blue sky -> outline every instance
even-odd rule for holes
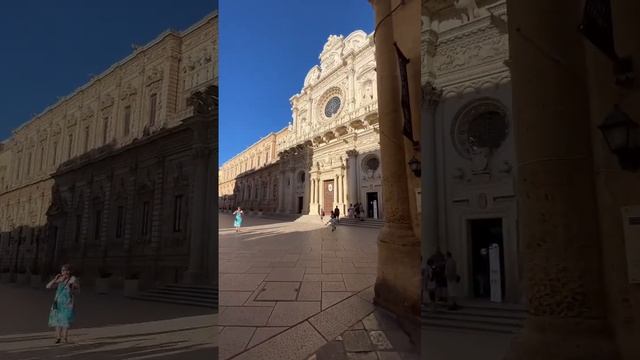
[[[220,29],[219,80],[220,90],[219,159],[221,164],[272,131],[278,131],[287,125],[291,118],[289,98],[301,90],[305,76],[312,66],[319,63],[318,57],[329,35],[334,34],[347,35],[358,28],[371,33],[374,27],[374,11],[367,0],[340,0],[318,1],[286,0],[260,1],[256,0],[220,0]]]
[[[132,52],[131,44],[145,44],[167,29],[184,30],[217,8],[217,0],[121,0],[99,1],[73,0],[41,1],[5,1],[0,12],[0,33],[5,34],[2,41],[3,46],[0,61],[0,140],[5,140],[11,135],[11,131],[32,118],[33,113],[39,113],[48,106],[56,102],[58,97],[66,96],[88,81],[91,73],[97,75]]]

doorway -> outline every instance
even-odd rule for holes
[[[490,218],[488,219],[477,219],[469,221],[469,230],[471,246],[471,262],[472,276],[471,278],[473,286],[472,296],[476,298],[487,299],[500,302],[504,299],[505,289],[503,226],[501,218]]]
[[[299,196],[301,197],[298,197],[298,208],[297,212],[298,214],[302,214],[303,208],[303,197]]]
[[[333,209],[334,189],[334,180],[325,180],[323,183],[323,208],[325,212],[325,214],[329,215]]]
[[[367,198],[367,217],[369,218],[373,218],[378,219],[379,217],[379,210],[378,193],[376,192],[367,192],[366,196]]]

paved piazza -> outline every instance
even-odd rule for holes
[[[0,284],[0,308],[3,309],[0,324],[0,359],[5,360],[68,359],[79,360],[126,359],[133,360],[152,359],[157,360],[202,359],[210,360],[215,358],[215,347],[217,343],[215,323],[215,315],[210,315],[210,309],[130,300],[117,293],[106,295],[97,295],[90,289],[84,288],[76,299],[77,321],[69,336],[70,344],[54,344],[55,338],[52,331],[48,331],[47,324],[48,311],[53,297],[53,292],[33,289],[6,284]]]
[[[322,356],[326,351],[312,355],[337,339],[341,340],[348,330],[359,330],[358,335],[366,334],[361,321],[372,316],[376,309],[372,303],[377,267],[377,236],[379,230],[341,226],[333,233],[319,222],[294,222],[253,217],[247,217],[239,234],[232,227],[232,216],[226,213],[220,215],[220,313],[219,317],[220,335],[220,359],[256,359],[303,360],[310,358],[334,358]],[[360,353],[356,340],[349,339],[349,344],[356,343],[356,350]],[[338,351],[329,351],[333,357]]]

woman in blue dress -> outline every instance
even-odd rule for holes
[[[79,288],[79,284],[77,278],[71,275],[71,266],[67,264],[62,266],[61,273],[47,284],[47,289],[55,288],[56,292],[50,312],[48,321],[49,327],[56,327],[56,345],[63,339],[65,343],[68,343],[68,330],[75,318],[74,303],[74,294]]]
[[[243,214],[244,214],[241,208],[239,206],[236,211],[234,211],[233,215],[235,215],[234,226],[236,228],[236,232],[239,232],[239,230],[242,224],[243,218]]]

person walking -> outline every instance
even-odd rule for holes
[[[353,204],[350,204],[349,208],[348,209],[348,216],[349,218],[353,218],[354,216],[354,209],[355,211]]]
[[[243,211],[239,206],[236,211],[233,212],[233,215],[235,215],[234,226],[236,230],[238,233],[241,226],[242,225],[244,212]]]
[[[447,290],[448,294],[449,310],[458,310],[459,308],[457,301],[458,289],[460,280],[461,280],[459,275],[457,272],[457,266],[456,262],[452,256],[451,252],[447,252],[446,257],[447,257],[446,264],[446,270]]]
[[[332,232],[336,230],[337,216],[336,218],[335,211],[332,211],[330,216],[330,220],[324,225],[328,225],[331,224],[331,230]]]
[[[427,261],[427,265],[424,278],[424,281],[427,294],[427,301],[431,309],[434,311],[436,310],[436,280],[434,270],[435,269],[434,262],[431,258]]]
[[[334,213],[336,221],[336,222],[340,223],[339,222],[340,211],[337,205],[334,210]]]
[[[59,344],[62,340],[68,344],[68,335],[69,329],[75,319],[74,295],[79,289],[79,283],[76,277],[71,274],[71,267],[68,263],[61,267],[61,272],[54,277],[46,286],[47,289],[55,288],[56,292],[50,310],[48,321],[48,325],[56,329],[56,339],[55,343]]]
[[[321,221],[323,222],[323,219],[325,215],[325,212],[323,208],[322,208],[320,212]]]

